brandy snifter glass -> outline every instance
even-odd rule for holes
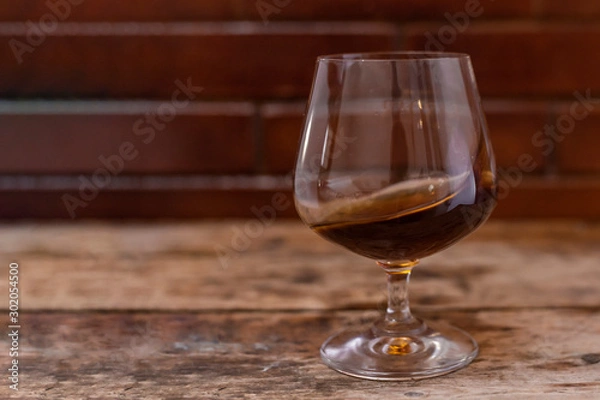
[[[322,360],[331,368],[351,376],[376,380],[396,380],[424,378],[445,374],[466,366],[477,356],[478,347],[474,339],[462,330],[448,326],[424,322],[410,314],[407,287],[411,272],[421,259],[452,245],[473,231],[487,219],[496,204],[496,178],[493,156],[469,55],[448,53],[402,52],[328,55],[318,58],[295,170],[294,184],[295,206],[304,223],[324,238],[375,261],[388,275],[388,306],[383,316],[367,328],[351,328],[331,336],[321,347]]]

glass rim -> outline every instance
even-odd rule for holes
[[[470,56],[466,53],[454,52],[411,51],[392,51],[390,52],[367,52],[345,53],[340,53],[321,55],[317,57],[317,62],[345,62],[349,61],[370,62],[403,62],[425,60],[433,60],[456,59],[470,60]]]

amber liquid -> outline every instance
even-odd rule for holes
[[[437,188],[428,180],[412,185],[410,192],[400,187],[396,193],[392,190],[386,190],[385,196],[370,196],[367,202],[359,200],[344,206],[343,212],[332,212],[331,217],[337,221],[311,225],[312,229],[325,238],[364,256],[383,261],[408,261],[417,260],[437,252],[453,244],[474,230],[486,220],[495,206],[495,186],[492,178],[470,177],[466,178],[456,191],[442,191],[449,186],[443,182]],[[436,198],[431,196],[436,190],[443,193]]]

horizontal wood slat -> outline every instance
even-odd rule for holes
[[[597,95],[600,91],[600,74],[597,73],[600,57],[596,49],[600,47],[600,27],[596,24],[541,24],[532,22],[514,23],[491,23],[487,24],[469,21],[460,23],[462,27],[458,28],[450,22],[440,25],[412,25],[408,30],[406,47],[415,50],[449,51],[469,53],[471,56],[481,94],[492,96],[558,96],[571,97],[574,91],[588,89]]]
[[[76,191],[67,191],[63,192],[51,191],[8,192],[0,191],[1,218],[95,218],[250,218],[254,216],[251,210],[253,206],[260,207],[270,204],[276,192],[255,190],[207,190],[163,191],[127,191],[121,192],[103,191],[91,201],[84,202],[82,206],[72,205],[66,206],[62,196],[67,195],[80,199],[80,193]],[[296,217],[293,206],[278,214],[282,217]],[[286,198],[291,200],[291,194],[288,190]]]
[[[571,105],[565,105],[557,106],[555,110],[557,117],[554,131],[557,139],[556,148],[556,154],[559,170],[564,173],[581,174],[600,173],[600,101],[590,105],[590,113],[586,115],[582,114],[580,118],[576,113],[584,110],[580,104],[574,114]]]
[[[518,166],[520,156],[527,154],[531,156],[531,162],[536,164],[535,168],[527,172],[543,172],[549,161],[541,151],[546,147],[536,146],[532,142],[532,137],[548,123],[551,111],[549,102],[541,101],[507,101],[490,99],[484,102],[484,110],[486,114],[497,163],[500,167]],[[298,143],[302,131],[304,103],[294,104],[267,104],[262,107],[261,112],[264,120],[265,132],[265,162],[267,171],[279,173],[284,173],[290,171],[294,165]]]
[[[547,154],[543,153],[541,148],[535,144],[532,140],[537,131],[542,130],[550,117],[550,103],[543,101],[485,101],[483,105],[497,165],[504,168],[511,167],[518,167],[522,161],[522,157],[528,157],[531,161],[527,163],[528,167],[526,173],[543,173],[552,167],[553,159],[549,157],[552,153]]]
[[[178,80],[202,87],[203,92],[197,96],[208,100],[216,97],[243,98],[280,97],[304,97],[308,94],[316,57],[322,54],[344,52],[394,50],[397,32],[393,25],[381,23],[318,23],[307,26],[294,24],[272,29],[257,22],[234,23],[180,24],[82,24],[66,23],[44,36],[39,45],[29,46],[29,42],[38,43],[27,38],[27,26],[0,26],[0,41],[8,44],[0,47],[0,63],[3,67],[0,79],[0,92],[5,97],[91,97],[170,98]]]
[[[206,312],[236,310],[285,310],[298,312],[305,310],[381,309],[385,297],[383,272],[371,261],[323,239],[298,221],[279,219],[260,229],[251,230],[253,220],[204,221],[120,222],[94,221],[45,223],[28,221],[0,224],[0,252],[6,259],[17,260],[22,266],[20,278],[23,292],[28,295],[23,309],[27,314],[48,309],[76,312],[100,310],[176,312],[182,310]],[[451,310],[528,309],[557,309],[571,307],[598,307],[597,290],[579,290],[594,283],[589,279],[600,279],[597,261],[600,254],[600,224],[594,223],[541,220],[537,221],[490,221],[465,239],[445,250],[424,259],[414,271],[411,283],[411,302],[413,307]],[[0,281],[0,293],[9,290],[9,280]],[[569,259],[569,274],[564,274],[565,259]]]
[[[225,217],[244,218],[255,218],[257,210],[281,202],[285,204],[275,214],[282,217],[296,217],[289,181],[281,177],[281,183],[264,186],[257,185],[256,178],[252,178],[242,187],[222,185],[221,178],[215,179],[215,183],[200,187],[193,185],[170,185],[167,180],[156,185],[133,184],[121,181],[127,177],[113,177],[108,188],[95,186],[96,189],[89,189],[93,178],[89,175],[83,179],[87,184],[82,184],[80,178],[70,178],[67,187],[54,188],[26,187],[13,178],[0,177],[0,218],[93,218],[97,217],[120,218],[221,218]],[[500,202],[494,213],[494,217],[509,218],[600,218],[600,177],[581,178],[573,177],[551,178],[538,178],[526,177],[512,169],[501,172]]]
[[[263,120],[264,130],[265,151],[264,156],[264,167],[268,172],[275,173],[289,173],[294,167],[297,151],[303,127],[303,114],[305,110],[305,103],[283,104],[276,103],[263,105],[260,112]]]
[[[192,103],[178,109],[168,102],[101,101],[97,102],[65,101],[32,102],[7,101],[0,103],[0,142],[7,145],[0,147],[0,173],[23,174],[55,174],[92,172],[119,156],[120,146],[127,142],[132,144],[135,156],[123,161],[113,161],[114,165],[121,164],[120,173],[287,173],[293,169],[303,122],[304,102],[265,104],[260,109],[261,125],[264,129],[264,148],[257,148],[255,108],[251,103]],[[547,144],[540,145],[531,139],[552,119],[549,102],[488,100],[484,104],[498,165],[504,167],[517,165],[521,154],[529,154],[536,166],[531,172],[543,172],[548,161]],[[562,143],[556,143],[557,147],[589,144],[594,149],[594,136],[575,133]],[[591,116],[579,130],[593,131],[597,118]],[[554,110],[568,108],[568,105],[555,105]],[[255,160],[255,154],[263,154],[263,159]]]
[[[248,103],[191,103],[186,100],[187,104],[178,105],[170,102],[8,102],[0,106],[0,164],[0,171],[16,174],[53,174],[94,172],[99,169],[106,169],[113,175],[129,173],[249,173],[255,170],[255,156],[254,107]]]
[[[412,24],[406,29],[407,37],[404,47],[396,41],[400,31],[389,23],[316,23],[309,26],[298,24],[279,24],[267,27],[255,21],[221,24],[81,24],[67,23],[46,35],[40,45],[28,46],[27,26],[0,24],[0,39],[14,44],[0,47],[0,59],[4,72],[0,80],[0,91],[7,97],[55,96],[110,97],[167,97],[172,94],[174,81],[191,79],[194,84],[204,88],[203,97],[285,98],[306,97],[310,86],[315,58],[322,54],[342,52],[400,50],[440,50],[465,52],[471,54],[482,94],[496,96],[534,95],[571,96],[575,90],[600,91],[600,77],[596,73],[596,50],[600,45],[600,29],[595,25],[556,24],[547,26],[531,23],[474,23],[461,33],[451,23],[427,25]]]
[[[255,216],[252,207],[276,206],[276,215],[289,217],[295,216],[289,178],[253,177],[133,176],[113,176],[106,180],[101,176],[87,175],[60,177],[0,177],[0,218],[91,218],[99,216],[113,218],[168,218],[195,217],[199,218],[250,217]]]
[[[16,3],[9,0],[1,0],[0,5],[0,21],[36,21],[48,14],[56,15],[58,19],[76,22],[111,21],[135,21],[139,22],[158,21],[255,20],[275,21],[298,20],[326,20],[373,19],[395,21],[433,20],[445,18],[445,13],[452,14],[464,11],[468,1],[446,0],[406,0],[400,3],[394,0],[379,0],[375,2],[367,0],[331,0],[324,2],[319,0],[283,1],[264,0],[260,2],[255,0],[178,0],[175,7],[171,0],[129,0],[125,2],[118,0],[30,0]],[[587,0],[572,0],[567,3],[562,0],[480,0],[476,1],[484,11],[479,18],[483,19],[504,18],[563,18],[575,17],[588,19],[600,17],[600,4]]]
[[[421,317],[436,321],[447,321],[469,332],[480,345],[480,354],[468,368],[452,375],[432,379],[384,384],[346,377],[326,367],[320,360],[318,349],[325,338],[333,332],[352,326],[359,326],[375,319],[378,313],[361,311],[323,312],[234,312],[104,313],[28,313],[23,316],[23,325],[31,328],[22,341],[23,350],[20,361],[23,382],[19,392],[20,398],[37,399],[42,392],[48,397],[73,400],[94,396],[109,397],[179,399],[184,398],[229,399],[258,398],[268,400],[278,400],[283,397],[325,400],[333,398],[366,400],[388,398],[487,398],[492,393],[507,394],[503,397],[539,398],[555,393],[566,399],[593,398],[599,390],[596,342],[599,328],[597,309],[567,309],[499,309],[479,311],[444,310],[421,313]],[[2,316],[2,323],[8,326],[8,319]]]
[[[567,18],[588,19],[596,19],[600,17],[600,3],[588,0],[571,0],[568,2],[561,0],[542,0],[539,5],[539,10],[542,17],[546,17],[563,19]]]
[[[28,19],[36,20],[50,12],[60,16],[65,15],[69,21],[178,21],[201,20],[290,20],[336,20],[359,19],[378,19],[391,21],[421,19],[435,19],[442,18],[444,13],[462,11],[465,6],[465,1],[448,0],[406,0],[400,3],[394,0],[379,0],[375,2],[367,0],[330,0],[326,2],[318,0],[286,1],[262,0],[179,0],[175,3],[169,0],[86,0],[32,0],[16,3],[6,0],[1,0],[0,5],[0,21],[22,21]],[[485,16],[489,18],[531,16],[533,11],[533,0],[481,0],[481,4],[485,9]]]

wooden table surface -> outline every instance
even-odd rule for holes
[[[0,226],[0,252],[2,260],[0,291],[5,299],[0,321],[8,332],[7,276],[9,262],[18,262],[20,287],[19,392],[9,389],[7,378],[1,377],[0,398],[47,399],[119,398],[144,399],[244,399],[525,398],[599,398],[600,386],[600,224],[577,222],[491,222],[455,246],[424,261],[415,269],[410,290],[414,313],[426,318],[447,320],[471,333],[480,344],[480,355],[469,367],[449,375],[428,380],[401,382],[375,382],[346,377],[322,365],[318,350],[322,340],[339,328],[373,318],[385,307],[385,274],[373,263],[324,241],[296,221],[279,221],[263,230],[244,221],[181,223],[5,223]],[[7,376],[9,337],[3,334],[0,358],[2,374]],[[251,238],[242,233],[247,228],[255,228]]]

